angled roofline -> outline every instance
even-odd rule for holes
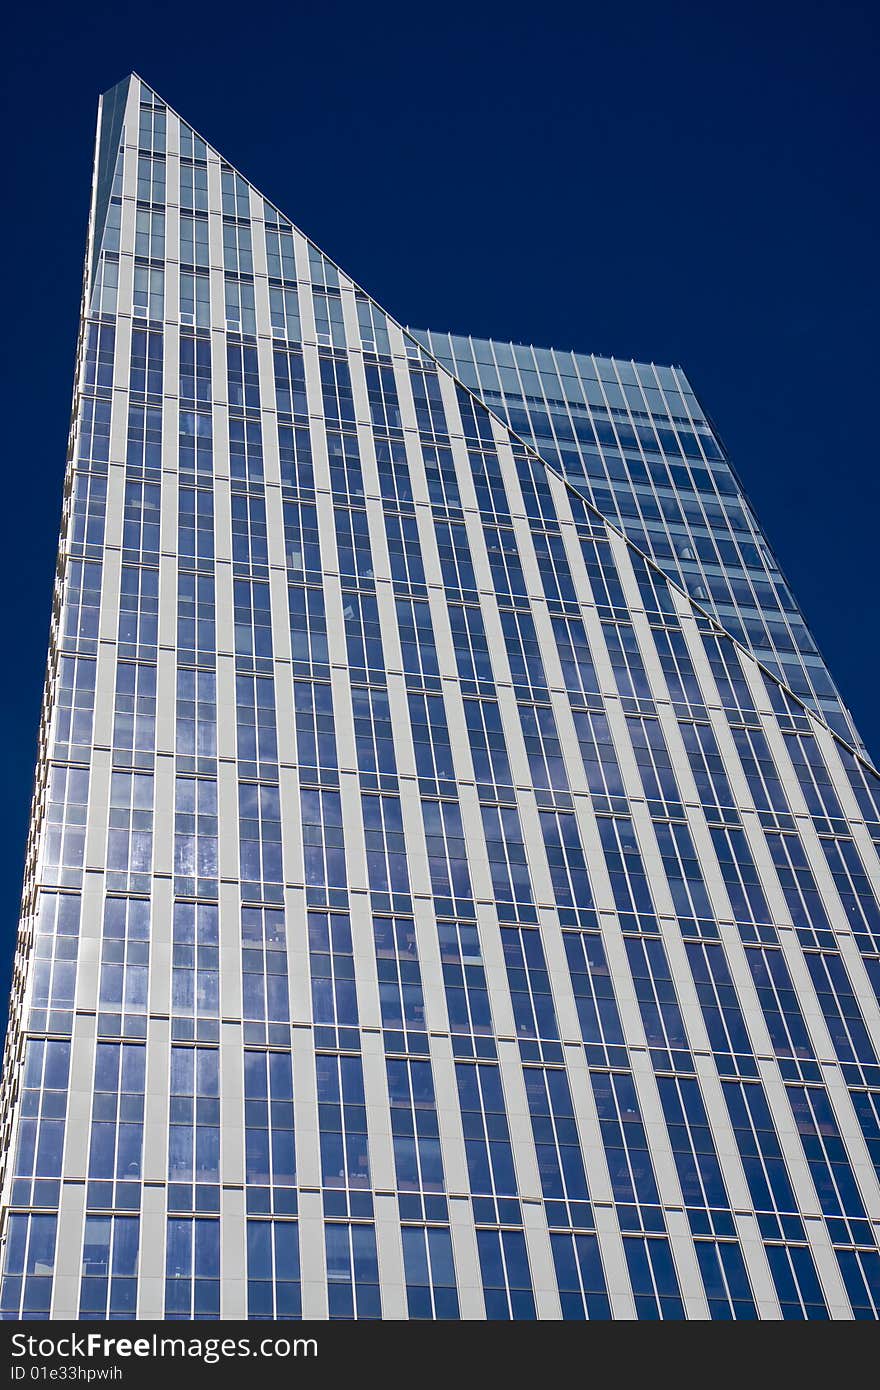
[[[547,351],[557,354],[597,358],[617,363],[623,362],[638,366],[664,367],[686,374],[683,364],[675,362],[659,362],[638,357],[625,358],[613,353],[599,352],[588,352],[582,349],[570,347],[560,347],[555,344],[524,342],[506,338],[488,338],[480,334],[442,329],[420,329],[409,325],[408,331],[412,333],[443,334],[449,337],[465,338],[471,341],[505,345],[514,348]]]
[[[595,360],[598,357],[616,364],[625,363],[637,367],[664,367],[669,370],[681,373],[702,411],[704,422],[708,427],[716,443],[722,452],[724,461],[731,473],[739,491],[740,497],[745,504],[752,516],[762,539],[766,542],[772,554],[775,567],[792,596],[796,605],[797,614],[806,629],[839,697],[841,705],[849,715],[849,707],[832,674],[813,629],[812,625],[795,595],[794,589],[762,523],[758,520],[758,511],[753,504],[749,493],[719,429],[712,416],[695,390],[684,366],[680,363],[659,363],[652,359],[648,361],[638,358],[623,358],[611,354],[587,352],[572,348],[561,349],[551,344],[519,343],[511,339],[487,338],[470,333],[454,334],[449,330],[443,330],[408,328],[409,333],[463,338],[472,344],[476,342],[492,345],[504,345],[515,349],[519,347],[526,348],[533,352],[537,350],[552,352],[554,356],[568,354],[575,357],[591,358]],[[661,571],[670,583],[676,584],[676,580],[661,567]],[[757,663],[761,665],[760,659],[748,648],[744,648]],[[728,632],[724,625],[716,615],[712,614],[715,622],[720,624],[723,630]],[[858,750],[866,762],[871,763],[866,751]],[[591,500],[573,484],[577,492],[588,501]],[[451,371],[441,359],[437,359],[446,371]],[[487,409],[491,409],[482,397],[478,397]],[[779,677],[775,677],[780,685],[786,685]],[[699,603],[692,596],[688,594],[692,603]],[[507,394],[503,389],[501,393],[506,399]],[[556,467],[543,460],[548,467]],[[629,537],[630,544],[637,545]],[[472,388],[465,388],[475,394]],[[513,434],[512,427],[506,426]],[[726,633],[734,640],[732,634]],[[422,347],[421,340],[417,339]],[[774,675],[772,671],[767,672]]]
[[[132,70],[128,80],[136,79],[149,89],[170,111],[241,177],[256,194],[297,231],[300,236],[351,283],[354,289],[365,296],[423,355],[448,376],[512,438],[556,477],[596,516],[670,586],[686,600],[689,605],[715,629],[730,640],[738,651],[751,661],[838,743],[880,781],[880,773],[867,756],[831,727],[823,715],[813,709],[751,651],[723,626],[715,616],[688,593],[686,589],[665,572],[652,556],[648,555],[588,498],[570,483],[563,473],[535,450],[534,446],[523,439],[469,387],[416,339],[408,328],[400,323],[340,265],[330,256],[287,214],[222,154],[213,143],[203,136],[144,79]]]

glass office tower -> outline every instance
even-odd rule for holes
[[[3,1318],[718,1319],[876,1318],[880,1307],[880,787],[706,420],[679,371],[408,334],[134,75],[102,98],[51,644],[3,1080]]]

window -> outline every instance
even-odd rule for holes
[[[165,1320],[219,1319],[220,1313],[220,1220],[169,1217],[167,1224],[166,1251],[165,1308]]]
[[[9,1216],[2,1284],[0,1288],[0,1316],[3,1320],[36,1319],[49,1319],[53,1282],[57,1220],[56,1215],[30,1215],[14,1213]]]
[[[373,1319],[381,1317],[381,1308],[375,1234],[373,1225],[333,1222],[326,1222],[325,1226],[329,1311],[330,1320]]]
[[[247,1235],[248,1318],[252,1320],[299,1320],[301,1316],[301,1294],[298,1227],[297,1222],[247,1220]]]
[[[487,1320],[533,1320],[537,1317],[524,1235],[521,1230],[503,1229],[477,1229],[477,1236]]]
[[[136,1315],[138,1254],[140,1221],[138,1217],[114,1216],[86,1216],[84,1235],[79,1313],[80,1318],[99,1320],[133,1319]]]

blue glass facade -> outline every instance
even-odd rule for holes
[[[745,647],[845,739],[861,747],[857,731],[749,503],[717,433],[697,399],[683,369],[411,329],[417,340],[577,489]]]
[[[313,1319],[876,1319],[880,1305],[880,783],[846,735],[845,716],[713,436],[680,372],[560,358],[475,344],[470,382],[462,345],[404,331],[135,76],[103,99],[57,586],[4,1072],[0,1313],[4,1318]]]

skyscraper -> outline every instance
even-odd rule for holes
[[[404,331],[134,75],[102,98],[51,645],[3,1081],[3,1318],[876,1318],[880,1307],[880,785],[714,434],[680,370]]]

